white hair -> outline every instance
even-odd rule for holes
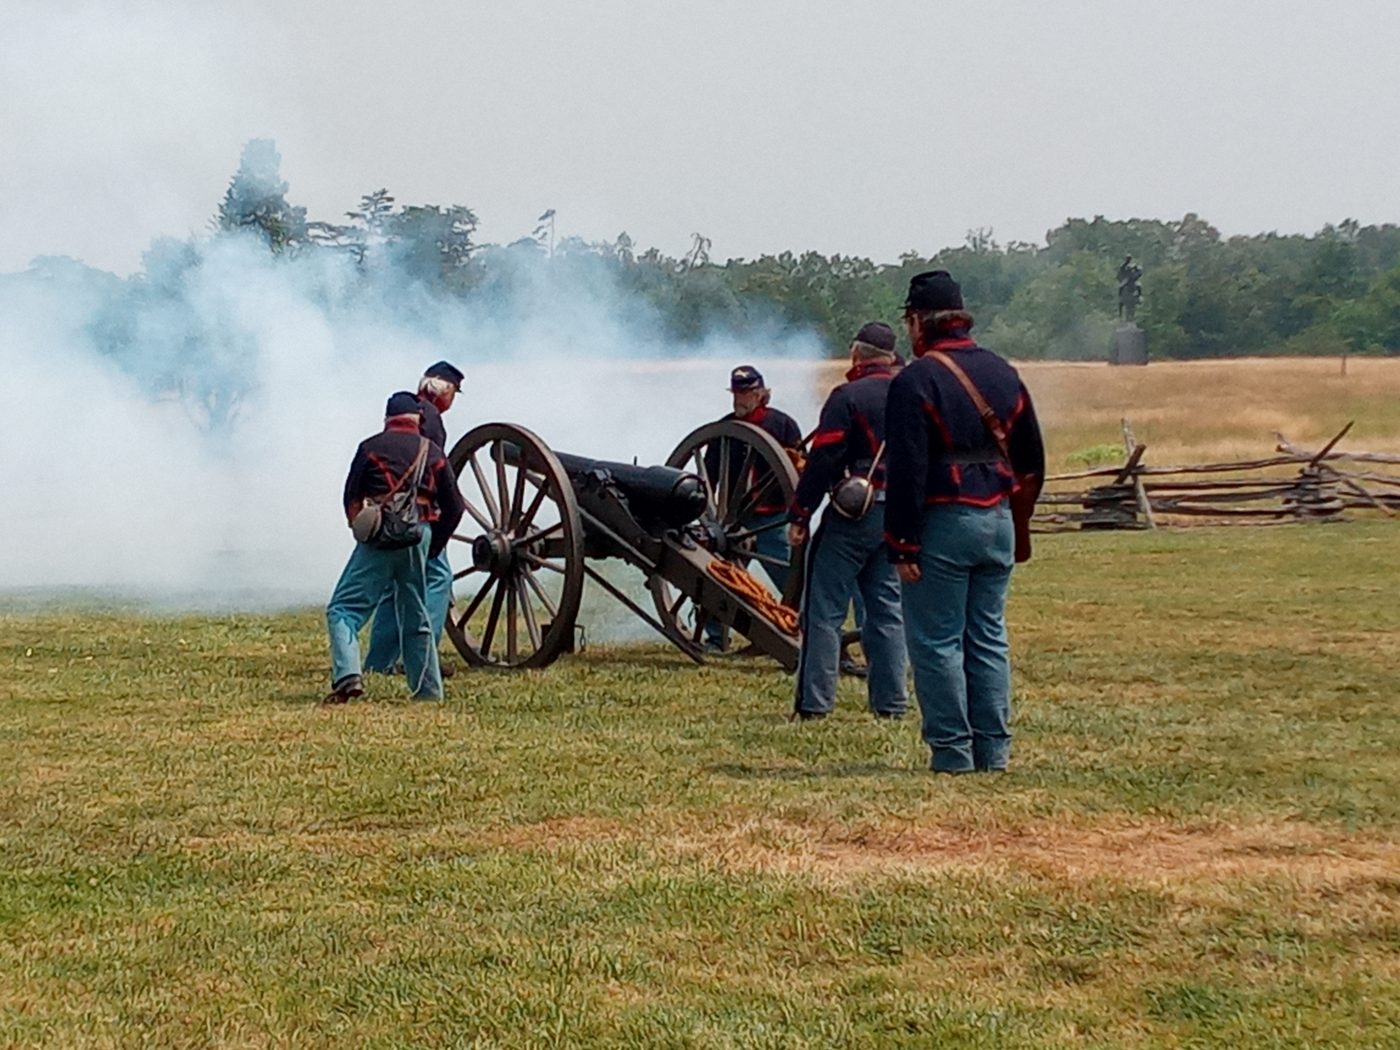
[[[438,377],[426,375],[419,379],[418,390],[419,395],[427,394],[431,398],[445,397],[448,393],[456,390],[456,386],[451,381]]]
[[[854,340],[851,345],[852,352],[858,360],[869,360],[879,358],[894,358],[897,353],[893,350],[888,350],[860,340]]]

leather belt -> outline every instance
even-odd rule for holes
[[[938,459],[941,464],[951,466],[982,465],[993,465],[1005,461],[998,449],[991,448],[966,451],[962,452],[946,453]]]

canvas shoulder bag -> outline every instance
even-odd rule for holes
[[[429,443],[428,439],[420,439],[418,452],[412,464],[391,486],[387,494],[367,499],[350,524],[356,540],[378,549],[389,550],[401,549],[417,545],[422,539],[422,524],[417,501],[417,490],[424,474]]]

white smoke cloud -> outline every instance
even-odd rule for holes
[[[202,258],[164,309],[145,308],[114,355],[112,302],[131,300],[135,284],[70,264],[45,274],[0,275],[0,369],[8,396],[0,421],[0,466],[12,494],[0,556],[0,600],[81,592],[193,608],[264,608],[318,603],[327,597],[352,543],[340,509],[340,489],[356,442],[380,428],[386,395],[412,386],[427,364],[446,357],[468,374],[462,394],[446,418],[450,443],[478,422],[505,420],[531,427],[556,449],[605,458],[659,463],[689,430],[728,411],[727,369],[736,363],[759,363],[775,390],[775,401],[810,428],[819,402],[809,365],[822,355],[816,340],[802,336],[748,341],[716,335],[684,350],[665,344],[646,304],[604,280],[560,278],[560,269],[537,264],[537,281],[499,310],[431,297],[385,272],[368,285],[331,253],[276,259],[255,241],[219,237],[196,246]],[[161,379],[174,365],[197,376],[211,369],[246,392],[229,426],[210,432],[203,412]]]

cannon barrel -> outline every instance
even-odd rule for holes
[[[565,453],[555,453],[577,488],[578,479],[606,474],[626,498],[633,513],[639,521],[658,523],[671,528],[680,528],[696,520],[704,513],[707,501],[703,482],[696,475],[674,468],[663,466],[646,466],[593,459]]]
[[[554,452],[576,491],[583,497],[592,480],[610,480],[625,498],[632,513],[639,522],[671,528],[680,528],[697,520],[706,510],[707,498],[704,484],[698,475],[667,466],[649,466],[595,459],[561,452]],[[506,461],[518,466],[518,449],[507,445]]]

